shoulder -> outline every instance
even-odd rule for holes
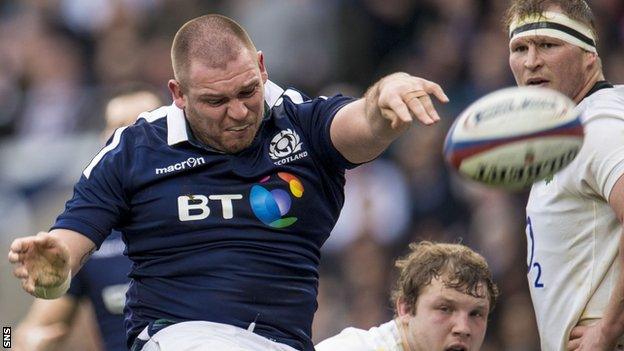
[[[322,110],[322,106],[326,105],[330,106],[337,105],[341,107],[347,103],[356,99],[339,94],[329,97],[321,95],[311,99],[309,96],[297,89],[292,87],[284,89],[269,80],[265,85],[265,101],[268,105],[274,118],[281,118],[293,111],[300,110],[297,112],[309,112],[314,111],[317,106],[320,107],[316,110]]]
[[[614,117],[624,120],[624,85],[617,85],[612,88],[604,89],[598,91],[586,98],[577,106],[577,110],[581,113],[583,121],[586,123],[597,118],[604,117]]]
[[[95,167],[102,163],[111,164],[129,159],[139,146],[154,143],[159,143],[166,142],[167,138],[167,125],[166,118],[171,108],[168,105],[154,110],[140,114],[136,122],[129,126],[125,126],[117,129],[109,139],[104,147],[95,156],[83,172],[84,176],[88,178]]]
[[[347,351],[376,351],[372,341],[371,335],[368,331],[352,327],[350,327],[343,330],[338,334],[334,336],[324,340],[315,346],[316,351],[332,351],[336,350]]]
[[[335,350],[348,351],[401,351],[402,349],[400,338],[397,326],[394,320],[393,320],[376,327],[366,330],[350,327],[345,329],[337,335],[323,341],[316,346],[316,351],[331,351]]]
[[[135,146],[148,143],[167,143],[169,134],[173,134],[178,129],[185,128],[183,112],[174,105],[163,106],[154,110],[141,113],[134,124],[118,129],[115,134],[120,133],[119,137],[121,144],[131,144]],[[179,126],[175,122],[181,117],[182,122]]]
[[[136,145],[144,141],[147,136],[152,137],[156,135],[166,135],[167,131],[167,115],[173,112],[171,106],[163,106],[154,110],[141,113],[134,124],[117,129],[109,141],[107,146],[113,144],[119,144],[123,145],[129,143]]]
[[[152,137],[157,136],[162,136],[160,139],[165,140],[168,134],[170,115],[176,114],[180,114],[181,110],[177,109],[173,104],[169,106],[163,106],[154,110],[141,113],[134,124],[128,127],[128,134],[135,138],[135,142],[141,142],[144,140],[139,137],[143,135]]]

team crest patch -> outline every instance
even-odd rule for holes
[[[298,134],[291,129],[285,129],[274,136],[271,141],[269,147],[269,155],[271,159],[276,161],[274,165],[281,165],[307,156],[307,151],[302,152],[302,143]]]

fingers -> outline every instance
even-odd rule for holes
[[[393,109],[387,108],[381,108],[381,112],[384,117],[385,118],[390,121],[391,128],[394,129],[398,129],[401,124],[402,126],[405,122],[397,115]]]
[[[447,103],[449,102],[449,98],[448,97],[444,92],[440,85],[436,83],[430,81],[426,81],[426,90],[428,93],[432,93],[439,101],[443,103]]]
[[[405,101],[411,112],[415,115],[418,120],[427,125],[430,125],[440,120],[440,118],[437,112],[433,106],[432,102],[429,96],[423,90],[424,95],[418,96],[413,96],[405,100]]]
[[[39,232],[36,236],[34,240],[39,246],[40,247],[44,249],[53,248],[57,246],[56,240],[53,236],[46,232]]]
[[[41,273],[41,263],[46,262],[46,258],[41,262],[42,252],[49,248],[53,248],[57,246],[56,239],[46,232],[39,232],[36,236],[32,236],[15,239],[11,244],[7,257],[9,262],[15,265],[13,271],[13,275],[17,278],[21,280],[21,285],[24,290],[32,295],[35,293],[35,276]]]
[[[589,327],[590,326],[576,326],[571,330],[570,335],[570,340],[568,341],[566,349],[569,351],[573,351],[579,349],[581,345],[582,338],[585,333]]]
[[[586,326],[577,326],[573,328],[570,333],[570,340],[576,339],[582,337],[585,331],[588,327]]]
[[[8,256],[8,258],[9,262],[13,264],[22,262],[21,261],[21,255],[13,251],[9,251]]]
[[[33,279],[30,276],[27,268],[24,265],[20,264],[13,269],[13,275],[17,278],[21,280],[21,285],[24,290],[30,294],[34,294],[35,288]]]
[[[15,268],[14,267],[13,273],[15,277],[20,279],[24,279],[28,278],[29,274],[28,275],[28,270],[25,266],[21,265],[20,265]]]
[[[28,251],[31,246],[33,242],[40,242],[42,241],[47,242],[47,239],[52,237],[46,232],[39,232],[34,236],[30,236],[18,238],[13,241],[10,246],[10,251],[17,253],[24,253]]]
[[[433,94],[440,102],[445,103],[449,102],[449,99],[441,87],[441,86],[433,82],[419,78],[414,78],[416,84],[422,84],[423,89],[419,91],[423,92],[418,95],[418,99],[414,99],[410,98],[407,102],[411,109],[422,122],[428,125],[436,122],[440,120],[440,116],[437,112],[429,95]]]
[[[22,279],[22,289],[34,296],[35,292],[35,285],[33,279]]]
[[[391,126],[394,130],[400,124],[410,123],[415,119],[426,125],[431,125],[441,120],[433,104],[431,95],[435,96],[438,100],[444,103],[450,101],[439,85],[430,81],[405,74],[393,76],[382,85],[379,97],[379,105],[385,117],[391,121]]]
[[[568,351],[572,351],[577,350],[580,346],[580,340],[582,339],[576,339],[574,340],[570,340],[567,345],[566,350]]]
[[[419,99],[423,106],[429,116],[433,117],[434,121],[436,121],[436,122],[440,120],[440,117],[434,107],[431,99],[428,95]]]
[[[27,247],[28,246],[24,244],[27,238],[18,238],[13,241],[10,246],[10,251],[17,253],[21,253],[26,251]]]
[[[413,119],[412,115],[406,104],[400,99],[397,99],[393,101],[391,108],[398,118],[399,119],[392,122],[397,122],[396,124],[400,122],[407,123],[412,123]],[[395,123],[392,124],[394,129],[399,125],[394,125]]]

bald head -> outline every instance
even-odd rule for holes
[[[256,53],[255,47],[245,30],[237,23],[231,19],[220,15],[211,14],[195,18],[187,22],[179,29],[174,38],[171,53],[173,67],[175,79],[182,85],[187,81],[187,76],[192,62],[198,61],[202,64],[212,68],[225,69],[228,62],[235,60],[241,52],[246,49]]]

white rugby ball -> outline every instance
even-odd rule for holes
[[[446,137],[444,152],[446,161],[461,174],[476,181],[492,186],[513,189],[517,189],[529,186],[537,181],[551,176],[574,160],[582,145],[584,134],[579,114],[575,110],[575,103],[564,95],[552,89],[537,87],[512,87],[493,92],[479,99],[462,112],[450,129]]]

